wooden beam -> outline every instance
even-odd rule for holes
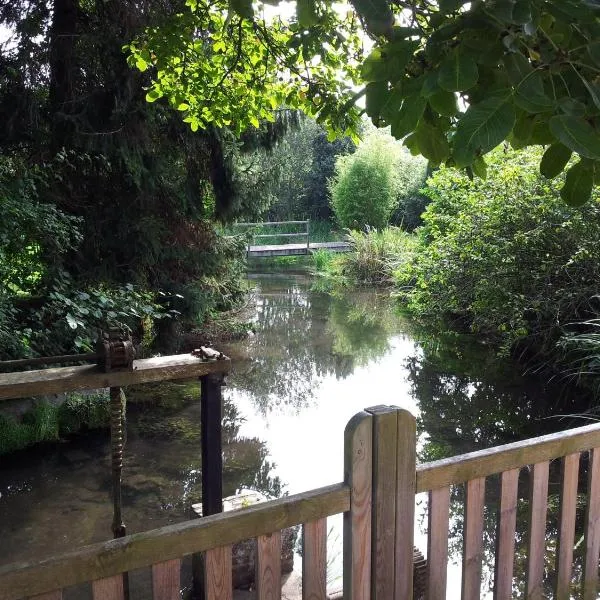
[[[546,548],[546,528],[547,506],[549,471],[549,463],[545,461],[534,464],[531,469],[530,479],[529,528],[527,555],[526,599],[531,600],[543,600],[545,596],[543,584],[544,572],[544,560]]]
[[[485,477],[467,481],[466,488],[463,547],[462,582],[462,591],[461,596],[462,600],[479,600],[480,596],[483,550],[483,525],[485,490]]]
[[[302,545],[302,600],[326,600],[327,596],[326,589],[326,584],[327,576],[326,572],[327,550],[327,518],[304,524],[303,528]]]
[[[588,483],[587,502],[585,522],[585,553],[583,577],[584,581],[584,591],[583,596],[584,600],[597,600],[599,558],[600,554],[600,448],[595,448],[590,451],[588,470]]]
[[[569,600],[571,596],[571,582],[575,537],[577,501],[580,453],[575,453],[564,457],[562,461],[560,504],[559,535],[557,553],[557,575],[555,595],[556,600]]]
[[[446,600],[447,592],[448,546],[450,495],[450,487],[434,490],[429,493],[428,537],[427,567],[428,589],[428,600]]]
[[[514,568],[515,538],[518,497],[518,482],[520,470],[514,469],[502,473],[500,488],[500,511],[498,523],[496,546],[495,576],[494,589],[494,600],[512,600],[512,584]]]
[[[198,377],[214,373],[226,373],[230,371],[231,363],[227,357],[221,360],[205,360],[186,354],[134,360],[132,371],[121,371],[103,372],[95,365],[73,366],[0,374],[0,400],[51,394],[80,390],[119,387],[150,382]]]
[[[256,588],[256,596],[257,600],[281,600],[281,532],[277,531],[267,535],[257,537],[256,542],[256,574],[255,578]]]
[[[232,546],[217,547],[206,551],[204,565],[204,575],[205,579],[203,589],[208,600],[232,600],[233,593],[232,582]]]
[[[530,439],[423,464],[417,466],[417,475],[416,492],[420,493],[439,488],[466,482],[471,479],[483,477],[528,465],[560,458],[569,454],[600,447],[600,424],[591,425]]]
[[[41,561],[0,566],[0,599],[5,600],[15,600],[118,574],[216,547],[233,544],[239,541],[282,530],[289,527],[344,512],[350,510],[350,490],[346,484],[338,484],[228,512],[184,522],[86,547]]]
[[[181,600],[181,595],[180,591],[181,587],[181,559],[175,559],[152,565],[152,600]]]

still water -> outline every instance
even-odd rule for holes
[[[248,339],[219,347],[233,359],[233,370],[224,389],[225,405],[224,438],[224,494],[229,495],[242,487],[252,487],[272,496],[302,491],[340,481],[343,473],[343,430],[350,417],[363,408],[378,404],[394,404],[410,410],[418,419],[420,460],[430,460],[530,437],[586,423],[575,415],[587,410],[556,381],[549,385],[534,376],[522,377],[514,363],[498,360],[486,347],[467,337],[442,339],[422,330],[398,313],[387,295],[368,290],[328,294],[311,289],[315,282],[303,275],[264,274],[251,276],[255,287],[255,306],[249,313],[254,333]],[[0,564],[45,556],[110,537],[111,509],[108,433],[98,432],[0,459]],[[190,518],[190,505],[200,500],[199,396],[196,382],[141,387],[128,391],[128,435],[124,472],[124,513],[128,534]],[[460,587],[461,489],[453,494],[450,548],[453,564],[449,568],[449,598],[457,597]],[[330,584],[335,587],[341,571],[341,532],[339,519],[331,519],[328,546]],[[492,480],[488,485],[486,513],[486,564],[493,559],[492,523],[496,505],[497,484]],[[416,542],[424,552],[426,524],[422,518],[417,523]],[[517,564],[526,542],[522,524],[517,534]],[[556,527],[556,509],[550,501],[549,528]],[[522,593],[519,564],[516,566],[516,591]],[[419,498],[417,514],[423,515],[426,501]],[[487,567],[485,586],[489,586],[490,571]]]

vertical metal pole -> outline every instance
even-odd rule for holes
[[[122,510],[122,495],[121,484],[123,460],[123,452],[125,441],[125,417],[126,399],[121,387],[110,387],[111,433],[112,488],[113,502],[113,516],[112,529],[114,539],[126,536],[126,528],[123,521]],[[123,587],[125,600],[129,598],[129,586],[128,573],[123,573]]]
[[[216,373],[200,377],[201,387],[201,451],[202,473],[202,515],[206,516],[222,512],[222,392],[221,388],[224,384],[224,374]],[[193,585],[193,598],[200,600],[205,599],[204,574],[204,562],[202,553],[192,555]]]

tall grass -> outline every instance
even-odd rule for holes
[[[409,260],[415,246],[414,236],[396,227],[389,227],[383,230],[369,229],[365,232],[357,231],[348,231],[345,238],[352,245],[352,251],[344,254],[336,254],[323,250],[318,251],[313,254],[313,263],[316,273],[346,284],[373,285],[384,286],[394,284],[394,273]]]

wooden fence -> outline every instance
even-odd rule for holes
[[[428,599],[461,598],[468,600],[480,597],[483,544],[483,513],[486,478],[500,473],[501,483],[494,590],[496,600],[512,598],[518,477],[521,469],[530,469],[530,511],[527,562],[526,598],[544,598],[543,584],[549,461],[562,460],[562,480],[556,596],[560,600],[570,598],[580,453],[590,451],[586,500],[584,600],[596,599],[600,548],[600,425],[593,425],[417,466],[415,462],[415,418],[405,410],[380,405],[355,415],[346,426],[344,445],[344,478],[341,483],[234,511],[198,519],[93,545],[39,562],[0,567],[0,599],[9,600],[30,597],[46,600],[60,600],[62,588],[90,581],[94,600],[121,600],[124,596],[122,574],[133,569],[151,567],[154,600],[179,600],[181,558],[189,554],[204,553],[204,587],[209,600],[232,599],[231,544],[255,537],[257,552],[256,595],[259,600],[280,599],[280,530],[299,524],[303,526],[303,556],[302,591],[304,600],[326,600],[326,517],[342,512],[344,516],[343,584],[345,600],[411,600],[412,594],[415,493],[429,492],[428,577]],[[448,540],[451,486],[466,485],[462,590],[447,590]]]

